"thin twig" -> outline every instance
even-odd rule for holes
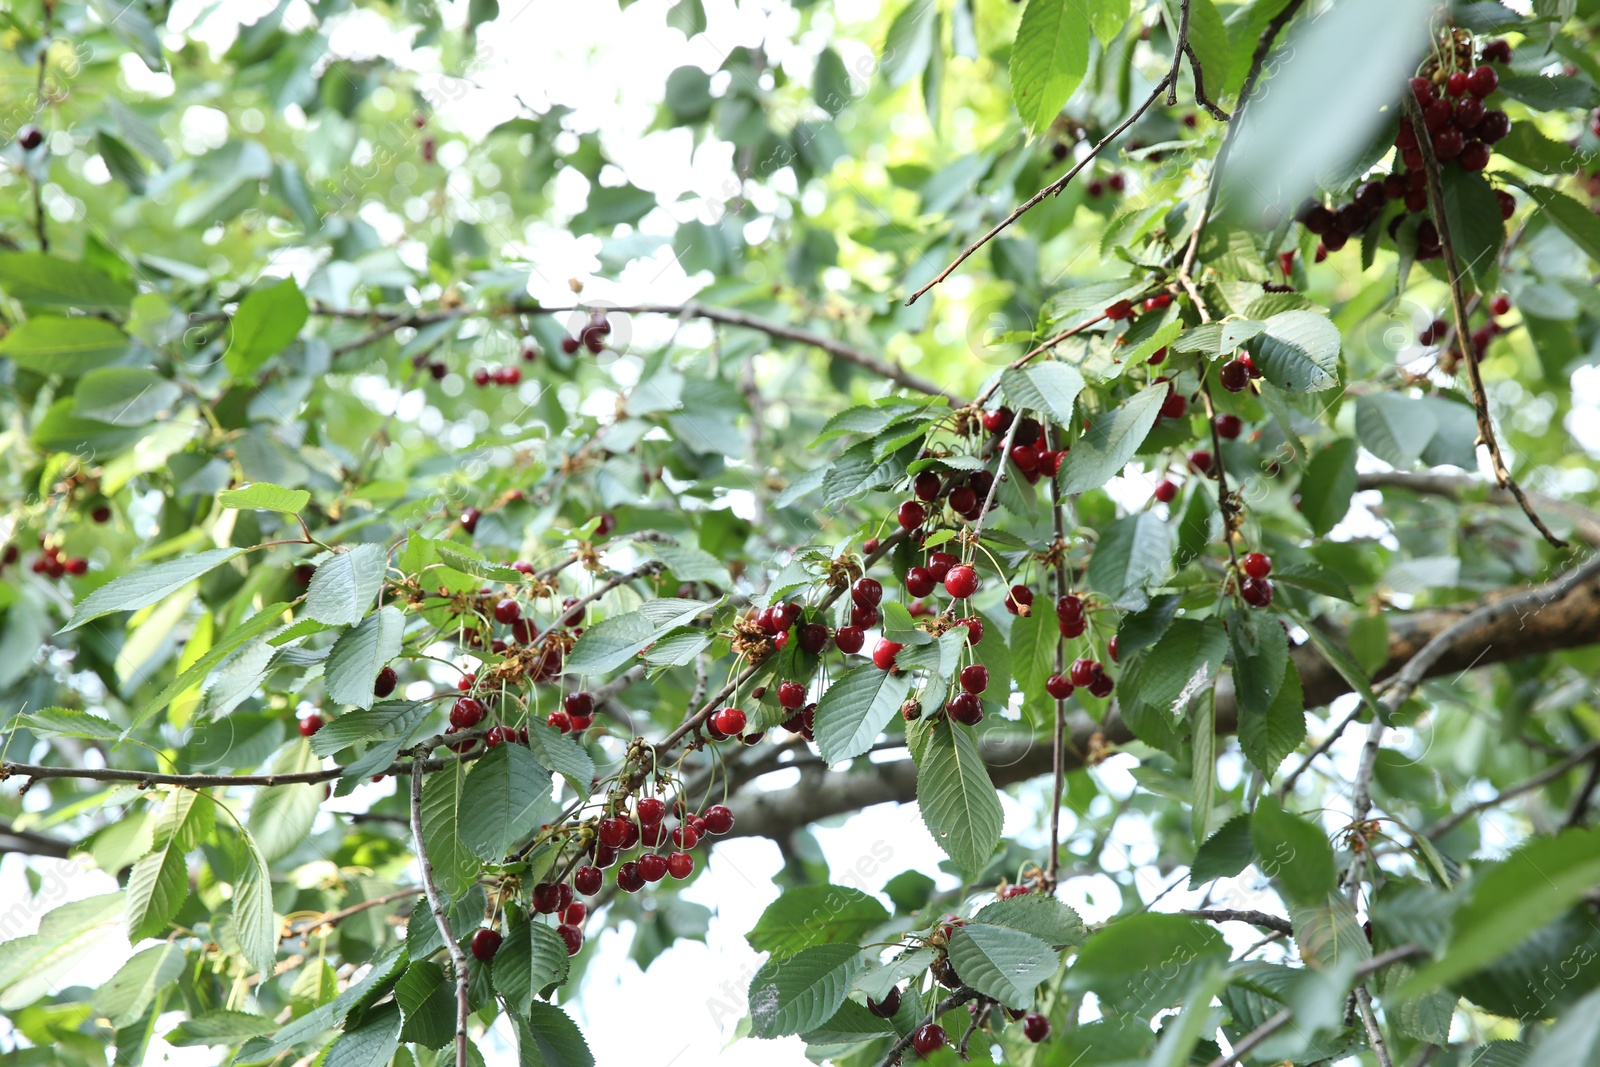
[[[1508,469],[1493,427],[1487,395],[1482,379],[1478,353],[1469,333],[1469,318],[1461,275],[1446,211],[1439,165],[1420,105],[1414,93],[1408,91],[1401,94],[1403,104],[1414,129],[1423,163],[1432,218],[1438,234],[1442,258],[1448,280],[1458,347],[1464,355],[1472,399],[1477,418],[1479,442],[1486,447],[1498,485],[1511,493],[1531,523],[1553,547],[1567,548],[1567,542],[1558,537],[1545,525]]]
[[[1320,744],[1284,779],[1278,790],[1279,799],[1289,796],[1298,778],[1309,769],[1314,761],[1329,750],[1334,745],[1344,732],[1368,707],[1359,701],[1353,709],[1340,720]]]
[[[1184,46],[1184,53],[1189,58],[1194,84],[1196,102],[1213,117],[1224,122],[1231,121],[1231,115],[1211,99],[1205,88],[1204,77],[1201,62],[1191,43],[1186,40]]]
[[[541,631],[528,643],[530,647],[539,647],[553,631],[575,619],[580,619],[585,608],[618,587],[659,572],[664,566],[663,562],[653,560],[616,576],[604,583],[594,591],[580,598],[569,607],[563,608],[559,616]]]
[[[1575,828],[1583,825],[1596,788],[1600,785],[1600,757],[1592,760],[1584,782],[1573,801],[1570,813],[1564,824],[1564,828]]]
[[[1188,37],[1191,9],[1191,0],[1182,0],[1180,8],[1179,21],[1175,38],[1171,65],[1167,78],[1167,95],[1165,103],[1170,107],[1178,103],[1177,90],[1181,66],[1188,44]]]
[[[1233,921],[1248,923],[1287,936],[1293,936],[1294,930],[1291,921],[1286,918],[1255,910],[1213,909],[1200,909],[1181,912],[1183,914],[1218,923]]]
[[[306,933],[324,926],[334,926],[346,919],[371,909],[411,897],[425,892],[424,886],[411,886],[331,912],[325,913],[315,918],[296,925],[285,932],[284,938]]]
[[[1060,814],[1064,784],[1064,761],[1066,705],[1065,699],[1056,699],[1054,703],[1054,718],[1052,744],[1052,763],[1053,781],[1050,820],[1050,846],[1044,880],[1047,892],[1054,894],[1057,882],[1060,853]],[[1068,578],[1065,561],[1065,528],[1059,478],[1051,478],[1051,496],[1056,555],[1055,575],[1057,596],[1061,598],[1068,594]],[[1058,675],[1065,672],[1065,642],[1055,641],[1055,668]],[[1053,444],[1058,447],[1062,444],[1058,438]]]
[[[1435,840],[1447,834],[1465,820],[1539,788],[1561,777],[1583,762],[1600,757],[1600,741],[1595,741],[1573,752],[1565,758],[1526,780],[1499,792],[1489,799],[1475,803],[1432,824],[1423,831],[1423,836]],[[1591,781],[1595,774],[1591,771]]]
[[[422,820],[422,780],[421,761],[413,759],[411,775],[411,827],[425,895],[442,939],[449,953],[455,972],[457,1001],[456,1010],[456,1067],[468,1067],[467,1021],[470,1013],[469,996],[469,965],[466,955],[451,931],[445,905],[435,881],[432,864],[425,847]]]
[[[1149,95],[1137,108],[1090,149],[1089,153],[1059,178],[1044,187],[1016,208],[998,224],[962,251],[954,261],[908,299],[906,305],[910,305],[931,289],[942,282],[969,257],[1048,196],[1056,195],[1107,146],[1129,128],[1156,101],[1171,82],[1173,76],[1169,73],[1162,78]]]
[[[1032,349],[1018,359],[1009,364],[1006,369],[1020,369],[1039,355],[1054,348],[1058,344],[1082,332],[1106,318],[1103,312],[1064,330]],[[973,401],[973,406],[982,407],[997,390],[1002,382],[998,375],[993,382],[981,392]]]
[[[1359,1012],[1372,1050],[1378,1061],[1379,1067],[1393,1067],[1392,1060],[1372,1009],[1370,994],[1364,984],[1355,986],[1354,992]]]

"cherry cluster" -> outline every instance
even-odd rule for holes
[[[568,355],[576,354],[580,348],[585,348],[594,355],[603,352],[612,329],[605,312],[596,310],[591,312],[589,321],[576,335],[563,338],[561,342],[562,351]]]
[[[1498,89],[1499,75],[1490,62],[1509,63],[1512,48],[1504,39],[1485,43],[1480,66],[1451,70],[1439,63],[1429,75],[1410,78],[1409,88],[1420,105],[1433,153],[1441,164],[1453,164],[1468,172],[1482,171],[1490,161],[1490,147],[1510,134],[1511,123],[1505,111],[1487,108],[1484,101]],[[1394,143],[1399,155],[1399,165],[1386,175],[1361,183],[1348,203],[1331,207],[1309,199],[1296,214],[1296,220],[1321,239],[1315,258],[1319,263],[1328,252],[1337,251],[1382,215],[1388,201],[1402,200],[1406,213],[1421,214],[1428,212],[1428,195],[1422,152],[1413,123],[1402,117]],[[1426,217],[1417,226],[1416,258],[1426,260],[1442,255],[1437,226]],[[1516,202],[1507,191],[1494,190],[1503,220],[1511,218]],[[1403,219],[1404,213],[1391,219],[1388,232],[1393,239]]]
[[[513,364],[493,368],[479,367],[472,372],[473,381],[480,387],[485,387],[492,383],[507,386],[515,386],[521,383],[521,370]],[[429,352],[423,351],[412,357],[412,365],[418,369],[426,369],[434,380],[442,380],[449,372],[449,366],[442,361],[429,358]],[[521,352],[522,362],[533,362],[538,359],[540,351],[536,343],[529,340],[524,342]]]
[[[1497,294],[1486,303],[1491,317],[1471,331],[1468,339],[1475,354],[1481,358],[1487,351],[1494,338],[1505,331],[1505,327],[1495,318],[1508,314],[1512,307],[1510,297],[1504,294]],[[1452,327],[1443,318],[1435,318],[1418,333],[1418,344],[1431,347],[1442,344],[1450,335]],[[1455,363],[1462,359],[1463,351],[1459,339],[1455,339],[1443,362],[1443,369],[1453,372]]]
[[[66,556],[60,546],[45,543],[45,539],[41,536],[41,552],[32,562],[30,568],[32,572],[53,579],[59,579],[66,575],[77,577],[87,574],[89,569],[88,559],[81,556]],[[7,545],[0,557],[0,567],[16,561],[19,553],[16,545]]]

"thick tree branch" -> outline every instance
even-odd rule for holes
[[[1390,624],[1389,659],[1377,673],[1379,679],[1399,675],[1436,638],[1450,630],[1449,639],[1428,653],[1418,680],[1600,642],[1600,574],[1586,566],[1580,581],[1572,581],[1577,572],[1556,581],[1461,608],[1436,609],[1399,617]],[[742,789],[738,795],[739,816],[733,835],[780,837],[807,823],[875,804],[910,801],[916,796],[916,768],[908,758],[841,773],[826,773],[820,768],[802,768],[799,783],[783,790]],[[1052,773],[1052,743],[1021,734],[1007,735],[998,727],[979,738],[979,747],[994,782],[1001,787]],[[1114,709],[1100,725],[1080,711],[1068,715],[1064,767],[1069,771],[1083,767],[1081,755],[1098,747],[1129,743],[1135,736]],[[1292,649],[1308,708],[1323,706],[1353,689],[1308,643]],[[1230,677],[1219,680],[1216,695],[1216,729],[1221,735],[1237,729],[1237,707]]]
[[[469,994],[469,965],[466,955],[452,933],[444,901],[435,880],[432,864],[425,847],[422,814],[423,774],[420,760],[413,759],[410,777],[410,821],[415,850],[422,877],[422,884],[427,901],[444,944],[451,958],[455,974],[457,999],[455,1043],[457,1067],[468,1067],[467,1021],[470,1013]]]
[[[0,821],[0,854],[13,853],[33,855],[64,859],[69,856],[73,847],[72,843],[45,835],[26,830],[17,829],[9,821]]]
[[[1443,262],[1448,280],[1457,342],[1466,362],[1471,395],[1477,418],[1479,442],[1486,447],[1498,485],[1511,493],[1531,523],[1550,544],[1556,547],[1567,547],[1567,542],[1559,538],[1545,525],[1510,472],[1503,457],[1493,426],[1476,346],[1472,343],[1463,282],[1445,207],[1440,169],[1420,104],[1413,92],[1406,91],[1401,93],[1403,106],[1415,133],[1423,163],[1432,218],[1438,233]]]

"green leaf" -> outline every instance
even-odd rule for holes
[[[1541,186],[1524,186],[1529,196],[1537,203],[1545,216],[1564,233],[1592,260],[1600,263],[1600,218],[1577,201],[1556,190]]]
[[[311,829],[323,798],[323,787],[315,784],[294,783],[285,785],[264,787],[253,794],[246,825],[267,861],[274,861],[287,855],[304,842]],[[312,750],[307,738],[298,737],[273,761],[269,773],[297,773],[321,769],[321,761]]]
[[[1355,424],[1361,444],[1379,458],[1400,469],[1409,469],[1420,458],[1437,430],[1437,422],[1427,405],[1420,399],[1393,393],[1377,393],[1359,397],[1356,403]]]
[[[90,713],[73,709],[51,707],[29,714],[19,715],[12,721],[16,727],[26,729],[42,737],[76,737],[100,740],[116,740],[122,732],[115,724]]]
[[[121,366],[108,366],[92,370],[82,376],[73,392],[73,413],[83,418],[121,427],[143,427],[163,413],[169,411],[182,394],[176,384],[147,369]]]
[[[1235,694],[1241,721],[1248,717],[1265,717],[1275,702],[1284,680],[1288,657],[1288,637],[1283,625],[1275,615],[1253,609],[1234,609],[1230,614],[1228,633],[1234,660],[1233,674]]]
[[[998,900],[984,906],[974,917],[975,922],[990,924],[1028,933],[1049,945],[1059,948],[1080,945],[1087,935],[1082,919],[1075,910],[1057,898],[1037,893],[1029,894]]]
[[[173,983],[185,968],[186,958],[183,949],[170,941],[146,949],[129,958],[109,981],[94,992],[93,1003],[96,1011],[108,1018],[115,1028],[129,1026],[141,1018],[149,1008],[159,990]]]
[[[121,359],[128,350],[128,338],[113,324],[98,318],[78,317],[36,316],[13,326],[0,342],[0,353],[19,367],[41,374],[75,377]]]
[[[43,452],[65,452],[83,456],[111,457],[123,452],[145,437],[146,429],[139,427],[125,427],[82,417],[74,412],[74,397],[63,396],[53,404],[33,429],[32,440],[35,447]]]
[[[225,508],[263,510],[294,515],[304,509],[310,500],[310,492],[303,490],[291,490],[271,483],[259,482],[240,489],[225,490],[218,494],[219,503]]]
[[[430,545],[440,562],[454,570],[486,580],[511,583],[522,583],[526,577],[513,568],[487,561],[477,552],[444,540],[431,540]]]
[[[861,949],[856,945],[829,944],[810,947],[788,956],[769,959],[756,973],[749,986],[748,999],[752,1036],[769,1039],[814,1029],[832,1017],[844,1000],[853,979],[862,968]]]
[[[1331,388],[1338,384],[1338,358],[1340,350],[1340,331],[1326,316],[1306,310],[1292,310],[1272,316],[1265,321],[1262,333],[1251,339],[1248,346],[1265,380],[1278,387],[1295,392],[1311,392]]]
[[[430,960],[420,960],[410,964],[395,985],[395,998],[401,1009],[403,1026],[400,1037],[402,1041],[417,1043],[429,1048],[441,1048],[454,1037],[456,1000],[454,982],[447,979],[443,967]]]
[[[932,58],[933,52],[939,45],[935,35],[937,13],[933,0],[908,0],[907,4],[895,17],[889,27],[881,56],[880,66],[887,83],[893,88],[899,88],[922,74]]]
[[[986,866],[1000,838],[1004,811],[971,734],[943,719],[932,724],[918,760],[917,796],[922,819],[941,849],[969,876],[977,876]]]
[[[270,285],[252,289],[241,302],[230,324],[229,345],[224,357],[225,366],[236,377],[247,377],[295,340],[309,317],[309,307],[296,282],[290,277]]]
[[[1227,28],[1220,13],[1211,0],[1189,0],[1190,12],[1188,40],[1200,62],[1208,94],[1219,100],[1223,94],[1223,78],[1231,63],[1231,46]]]
[[[70,308],[85,311],[118,311],[127,309],[133,296],[132,288],[95,267],[36,252],[0,252],[0,287],[12,298],[25,305],[36,307]]]
[[[1012,672],[1018,686],[1028,701],[1042,705],[1049,699],[1044,685],[1055,668],[1055,653],[1061,638],[1049,603],[1041,599],[1033,605],[1028,615],[1016,617],[1012,623],[1009,649]]]
[[[1600,990],[1595,990],[1569,1008],[1544,1034],[1536,1050],[1538,1067],[1591,1067],[1600,1062]]]
[[[1238,735],[1241,750],[1249,761],[1269,780],[1275,776],[1282,760],[1298,748],[1305,739],[1305,704],[1299,671],[1292,659],[1286,659],[1282,683],[1277,689],[1272,703],[1261,713],[1248,713],[1240,706],[1238,718]]]
[[[1030,365],[1024,368],[1006,368],[1001,375],[1001,387],[1006,397],[1015,408],[1033,410],[1046,420],[1065,425],[1071,424],[1075,399],[1085,386],[1084,378],[1077,369],[1065,363],[1050,361]]]
[[[1157,419],[1168,388],[1163,384],[1143,390],[1112,411],[1094,416],[1091,426],[1073,446],[1063,461],[1059,476],[1061,491],[1066,494],[1081,493],[1100,487],[1121,472],[1143,443]]]
[[[1130,662],[1122,687],[1125,692],[1124,700],[1137,702],[1156,709],[1170,719],[1182,717],[1190,702],[1210,685],[1227,652],[1228,637],[1219,620],[1182,618],[1174,621],[1166,633],[1147,653]]]
[[[1544,925],[1557,917],[1600,881],[1600,829],[1568,829],[1552,837],[1536,838],[1524,844],[1478,880],[1466,902],[1453,913],[1451,935],[1440,957],[1425,966],[1397,992],[1404,997],[1424,994],[1479,970],[1511,950]]]
[[[372,707],[376,698],[374,688],[378,672],[400,653],[406,620],[404,614],[392,605],[386,605],[340,636],[329,651],[325,666],[325,686],[329,701],[364,709]]]
[[[535,720],[529,724],[529,747],[534,757],[542,766],[561,774],[576,794],[585,797],[589,795],[596,770],[592,758],[575,739]]]
[[[246,961],[263,977],[271,975],[277,955],[278,922],[274,913],[270,870],[261,849],[248,831],[241,831],[245,849],[244,862],[234,886],[232,915],[235,934]]]
[[[1165,913],[1142,913],[1114,921],[1090,936],[1067,974],[1064,987],[1076,992],[1095,991],[1107,1004],[1122,1011],[1146,1013],[1181,1002],[1195,978],[1214,964],[1226,964],[1229,953],[1227,943],[1215,928],[1200,919]]]
[[[1445,214],[1459,266],[1483,290],[1497,270],[1500,250],[1505,238],[1505,227],[1494,191],[1481,174],[1466,171],[1458,167],[1443,167],[1440,174]]]
[[[112,934],[123,911],[123,892],[119,890],[63,904],[42,916],[37,933],[0,942],[0,1010],[11,1012],[33,1005],[39,998],[59,993],[66,977]]]
[[[435,920],[425,898],[419,898],[408,918],[406,929],[406,952],[411,959],[424,959],[444,946]],[[487,906],[487,899],[482,885],[473,884],[467,893],[446,908],[449,927],[454,939],[460,941],[481,923]]]
[[[812,95],[816,103],[831,116],[837,118],[853,98],[854,94],[849,73],[838,53],[830,47],[825,47],[818,55],[812,83]]]
[[[281,620],[290,605],[280,602],[269,606],[217,639],[208,651],[184,670],[157,695],[141,707],[123,736],[139,725],[151,714],[166,707],[185,692],[203,682],[214,668],[235,651]]]
[[[1358,486],[1356,459],[1359,448],[1354,439],[1340,438],[1313,453],[1299,487],[1299,509],[1317,536],[1324,536],[1343,519],[1349,510],[1351,499]]]
[[[908,671],[897,672],[883,671],[868,663],[850,670],[840,677],[824,692],[815,709],[813,730],[823,759],[830,764],[854,758],[867,752],[896,714],[911,688],[912,676]]]
[[[1091,32],[1088,15],[1083,6],[1070,0],[1028,0],[1012,47],[1010,69],[1013,101],[1025,127],[1035,136],[1041,135],[1052,123],[1087,73]]]
[[[387,554],[383,545],[363,542],[344,552],[338,552],[318,564],[307,591],[304,614],[311,619],[331,625],[353,625],[360,622],[380,590],[387,567]]]
[[[125,919],[129,939],[132,943],[163,934],[188,895],[189,881],[185,857],[211,830],[214,818],[213,802],[198,793],[187,790],[173,790],[168,794],[154,828],[154,849],[132,866],[127,883]]]
[[[1251,838],[1259,858],[1258,865],[1264,874],[1272,878],[1288,901],[1307,906],[1323,903],[1335,886],[1336,874],[1332,850],[1322,829],[1308,821],[1285,811],[1272,796],[1263,796],[1251,817]]]
[[[1236,876],[1257,858],[1251,834],[1251,816],[1244,812],[1229,820],[1207,838],[1198,848],[1190,873],[1189,888],[1194,891],[1213,879]]]
[[[1600,89],[1583,77],[1507,74],[1499,80],[1498,87],[1500,91],[1535,110],[1544,111],[1556,111],[1572,109],[1592,109],[1600,104]]]
[[[519,1014],[526,1014],[541,988],[566,981],[569,965],[565,942],[549,924],[535,920],[512,924],[493,960],[492,973],[494,988],[505,997],[509,1008]]]
[[[1030,934],[1007,927],[971,922],[957,928],[948,945],[949,959],[963,983],[1011,1008],[1021,1008],[1033,1005],[1037,986],[1054,976],[1058,963],[1056,951],[1046,942]]]
[[[461,798],[462,810],[471,813],[457,828],[460,843],[486,862],[502,860],[511,844],[533,830],[546,809],[550,796],[550,772],[539,765],[526,747],[515,744],[502,744],[489,751],[466,776]]]
[[[275,1019],[242,1011],[218,1010],[196,1015],[184,1020],[166,1034],[164,1041],[176,1047],[190,1047],[216,1045],[235,1045],[248,1038],[270,1033],[280,1025]]]
[[[463,810],[461,802],[464,775],[458,765],[457,769],[428,775],[424,784],[422,800],[423,837],[441,892],[453,900],[467,891],[478,875],[481,865],[478,859],[459,837],[459,827],[471,820],[471,815]]]
[[[210,550],[174,559],[127,573],[98,588],[78,604],[71,619],[61,632],[74,630],[95,619],[114,612],[133,610],[157,603],[189,583],[226,562],[243,554],[243,550],[234,548]]]
[[[770,952],[775,957],[785,956],[816,945],[856,941],[889,919],[889,913],[876,898],[858,889],[836,885],[803,885],[787,890],[767,907],[745,938],[757,952]]]
[[[1096,35],[1103,44],[1107,44],[1128,24],[1130,5],[1130,0],[1090,0],[1088,16]]]
[[[1142,511],[1117,520],[1103,531],[1087,568],[1086,579],[1091,588],[1105,595],[1115,606],[1140,610],[1149,603],[1148,587],[1164,583],[1171,573],[1172,530],[1162,518],[1152,511]]]
[[[594,1067],[595,1061],[580,1030],[560,1007],[536,1001],[521,1017],[516,1018],[519,1053],[519,1067]]]
[[[667,21],[668,25],[681,31],[688,37],[705,32],[707,25],[707,18],[701,0],[678,0],[667,13]]]
[[[705,603],[689,599],[662,598],[645,603],[639,610],[609,617],[587,627],[566,657],[565,672],[570,675],[587,674],[605,674],[633,661],[646,646],[669,631],[694,619],[708,607]]]
[[[386,1067],[398,1048],[403,1019],[397,1004],[391,1002],[381,1005],[365,1015],[359,1024],[341,1034],[329,1047],[321,1062],[321,1067]]]
[[[899,911],[908,913],[919,910],[928,903],[936,884],[933,879],[919,871],[908,870],[890,879],[885,885],[883,891]]]

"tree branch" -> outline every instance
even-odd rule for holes
[[[1425,829],[1422,836],[1435,840],[1446,835],[1466,820],[1484,811],[1489,810],[1541,787],[1563,776],[1579,765],[1600,755],[1600,740],[1583,747],[1519,784],[1506,788],[1487,800],[1477,802],[1436,822]]]
[[[1450,636],[1427,654],[1418,680],[1600,642],[1600,586],[1592,571],[1573,582],[1574,575],[1478,605],[1426,611],[1398,618],[1390,626],[1389,660],[1376,674],[1380,678],[1397,676],[1435,639],[1449,630]],[[806,823],[880,803],[906,802],[916,797],[916,768],[911,760],[864,765],[859,772],[803,774],[796,786],[778,790],[749,787],[738,792],[739,819],[732,832],[735,836],[781,836]],[[996,785],[1001,787],[1052,773],[1052,744],[1024,734],[1004,734],[1000,725],[979,739],[980,751]],[[1132,731],[1114,708],[1100,725],[1080,710],[1069,713],[1063,765],[1068,772],[1083,767],[1082,753],[1135,740]],[[1353,689],[1309,643],[1292,648],[1291,655],[1300,674],[1307,708],[1320,707]],[[1216,727],[1219,734],[1233,733],[1237,726],[1237,705],[1230,677],[1218,681],[1216,696]]]
[[[1184,910],[1183,914],[1218,923],[1232,921],[1244,922],[1291,937],[1295,934],[1291,921],[1286,918],[1254,910],[1210,909]]]
[[[1407,91],[1401,93],[1403,106],[1415,132],[1424,169],[1432,218],[1437,231],[1448,282],[1458,346],[1464,354],[1473,404],[1477,418],[1479,442],[1487,448],[1498,486],[1511,493],[1531,523],[1553,547],[1567,547],[1567,543],[1550,531],[1533,508],[1526,495],[1511,475],[1503,457],[1493,426],[1487,396],[1482,379],[1477,348],[1472,342],[1469,327],[1469,316],[1458,262],[1444,204],[1444,196],[1439,166],[1419,102],[1413,92]]]
[[[11,853],[25,854],[64,859],[70,855],[74,844],[50,836],[16,828],[8,821],[0,821],[0,855]]]
[[[1016,208],[998,224],[962,251],[953,262],[904,302],[908,306],[944,280],[969,257],[1048,196],[1056,195],[1107,146],[1129,128],[1160,96],[1173,80],[1170,71],[1154,88],[1149,96],[1130,114],[1090,149],[1089,153],[1059,178],[1044,187]]]
[[[1358,490],[1405,489],[1419,494],[1438,496],[1459,502],[1474,493],[1483,492],[1488,502],[1499,506],[1517,505],[1517,500],[1510,491],[1472,476],[1425,472],[1385,471],[1358,474]],[[1574,502],[1533,491],[1525,491],[1526,498],[1542,512],[1561,516],[1572,524],[1573,535],[1591,545],[1600,545],[1600,515]]]
[[[410,810],[411,828],[425,895],[439,932],[452,961],[455,972],[457,1001],[455,1042],[457,1067],[468,1067],[467,1021],[470,1013],[469,996],[469,965],[465,954],[451,931],[445,906],[436,884],[431,861],[426,851],[422,821],[422,780],[421,761],[413,758],[410,779]]]

